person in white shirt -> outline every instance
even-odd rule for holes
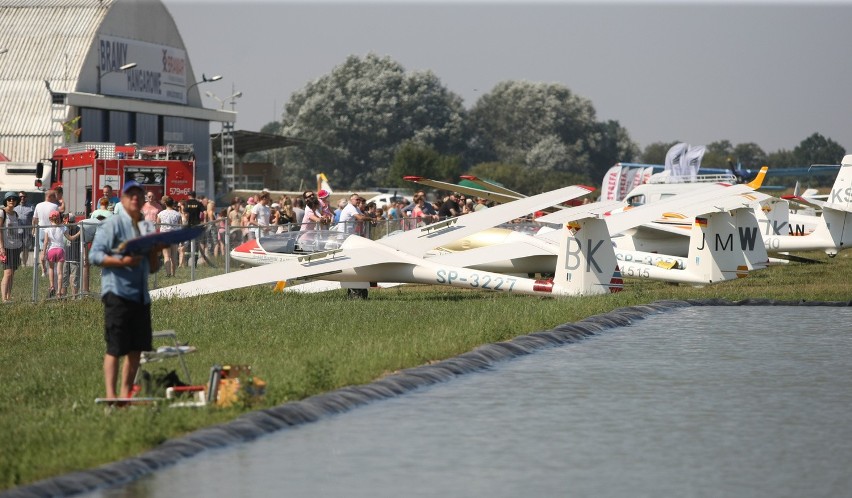
[[[181,228],[182,222],[182,215],[175,209],[175,202],[170,196],[163,196],[160,203],[166,207],[157,214],[157,220],[160,232],[165,232],[177,230]],[[176,262],[178,258],[178,249],[177,245],[172,245],[162,250],[163,258],[163,266],[166,271],[166,277],[171,277],[175,276],[176,270]]]
[[[58,211],[59,207],[57,196],[55,190],[48,190],[45,194],[45,201],[39,203],[34,207],[33,224],[43,228],[51,225],[50,220],[50,214],[54,211]],[[37,231],[34,227],[34,235],[37,250],[44,250],[43,246],[44,236],[44,229],[40,227]],[[46,276],[46,266],[42,263],[42,276]]]
[[[350,195],[350,202],[341,212],[339,222],[343,227],[342,231],[346,233],[358,233],[358,222],[361,221],[371,220],[371,218],[360,210],[358,206],[362,198],[356,193]]]
[[[252,210],[249,221],[249,225],[254,225],[258,226],[256,234],[256,238],[259,238],[268,231],[264,230],[260,227],[270,227],[270,222],[271,210],[269,206],[271,199],[269,192],[262,192],[259,196],[258,202]]]

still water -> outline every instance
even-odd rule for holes
[[[205,453],[119,488],[99,491],[91,496],[152,497],[180,496],[479,497],[555,496],[634,497],[852,497],[852,308],[804,307],[692,307],[666,312],[576,343],[503,362],[498,367],[261,438],[254,442]]]

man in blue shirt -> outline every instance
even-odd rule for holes
[[[125,356],[119,394],[119,398],[130,398],[132,385],[139,366],[141,352],[152,350],[151,302],[148,290],[148,273],[159,270],[159,254],[163,247],[159,245],[146,254],[123,254],[115,250],[121,243],[155,231],[154,225],[144,219],[141,209],[144,203],[145,190],[136,181],[126,181],[123,187],[120,201],[123,209],[105,221],[95,235],[89,255],[90,263],[102,267],[101,296],[105,312],[105,338],[107,346],[103,366],[107,398],[116,398],[116,387],[120,357]]]

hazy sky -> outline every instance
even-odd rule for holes
[[[449,90],[461,95],[467,108],[502,80],[523,80],[563,84],[576,94],[592,101],[600,120],[617,120],[640,145],[679,140],[698,145],[728,138],[733,144],[755,142],[767,152],[793,148],[815,131],[852,150],[852,3],[846,2],[641,2],[636,1],[585,3],[571,1],[519,2],[467,1],[419,2],[400,0],[383,2],[325,1],[204,2],[196,0],[163,0],[176,20],[196,76],[222,74],[224,80],[199,86],[224,98],[239,90],[237,129],[258,131],[264,124],[278,119],[291,93],[343,63],[348,55],[388,55],[409,70],[432,70]],[[205,107],[218,107],[220,103],[204,96]]]

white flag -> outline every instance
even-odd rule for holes
[[[665,169],[669,174],[671,176],[681,176],[683,174],[683,169],[684,155],[688,148],[688,144],[684,143],[678,143],[670,148],[666,155],[665,162]]]
[[[650,167],[645,168],[642,176],[642,180],[641,182],[642,184],[646,184],[650,182],[651,177],[654,173],[654,167],[652,166],[648,166]]]
[[[632,168],[626,168],[622,173],[621,179],[619,187],[619,194],[618,201],[626,198],[627,194],[633,189],[635,180],[637,178],[639,170]]]
[[[601,190],[602,200],[616,200],[618,191],[619,178],[621,170],[621,166],[619,162],[608,170],[603,179]]]
[[[691,177],[691,181],[695,181],[704,154],[707,148],[703,146],[689,146],[685,155],[684,166],[685,174]]]

